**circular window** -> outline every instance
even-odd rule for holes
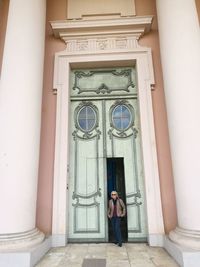
[[[114,109],[112,113],[112,121],[115,128],[121,131],[126,130],[130,126],[132,119],[131,113],[129,109],[126,105],[117,105]]]
[[[94,109],[92,107],[88,106],[83,106],[78,113],[78,116],[77,121],[78,119],[78,124],[82,131],[88,132],[92,130],[95,127],[96,123],[96,113]]]

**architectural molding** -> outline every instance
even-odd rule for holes
[[[67,7],[67,18],[70,19],[75,19],[88,18],[96,16],[119,16],[132,16],[136,15],[135,6],[135,1],[133,0],[100,0],[102,1],[97,0],[93,0],[91,5],[91,0],[68,0]]]
[[[112,92],[120,91],[119,92],[125,91],[126,92],[130,92],[130,87],[134,88],[136,86],[135,85],[132,80],[131,73],[131,69],[126,69],[121,71],[117,71],[114,69],[110,69],[112,70],[95,70],[87,72],[81,71],[83,70],[79,71],[79,70],[74,72],[75,77],[75,81],[72,89],[74,90],[78,90],[78,94],[84,93],[88,93],[93,92],[97,94],[109,94]],[[112,86],[109,82],[105,83],[101,83],[95,88],[91,88],[93,87],[89,86],[90,88],[85,87],[87,88],[81,86],[81,80],[83,80],[83,78],[88,78],[88,84],[90,85],[89,79],[92,77],[93,78],[97,75],[101,75],[103,74],[111,77],[110,78],[114,77],[112,76],[118,77],[119,80],[122,80],[124,84],[114,88]]]
[[[60,38],[67,44],[66,51],[73,53],[84,53],[101,51],[126,50],[130,50],[139,47],[138,41],[141,36],[150,31],[153,18],[152,16],[146,16],[144,17],[135,17],[125,18],[109,19],[101,20],[103,19],[89,20],[78,20],[54,21],[50,22],[53,30],[54,35],[56,38]]]
[[[181,227],[176,227],[176,229],[175,229],[169,233],[169,239],[175,243],[183,247],[184,248],[192,249],[195,250],[200,251],[200,231],[195,231],[179,228]]]
[[[195,267],[199,266],[200,258],[200,251],[198,250],[189,249],[181,245],[179,245],[173,241],[170,240],[169,237],[165,236],[164,239],[164,247],[167,251],[176,261],[180,266],[189,267]]]
[[[43,242],[33,247],[29,247],[24,249],[18,250],[0,252],[0,266],[5,267],[31,267],[35,266],[35,264],[39,262],[39,261],[49,250],[53,245],[51,236],[47,237],[49,238],[45,238]]]
[[[81,65],[86,65],[90,64],[97,67],[105,65],[116,66],[121,64],[132,66],[137,66],[138,88],[138,94],[141,123],[141,135],[143,156],[146,193],[147,221],[149,239],[151,246],[152,235],[164,235],[163,218],[161,204],[160,190],[155,138],[151,94],[151,85],[153,83],[153,70],[151,58],[151,51],[147,48],[140,48],[140,50],[135,50],[131,52],[119,53],[113,52],[105,55],[100,53],[88,55],[81,55],[75,56],[71,55],[66,51],[60,52],[56,54],[55,63],[54,82],[54,86],[57,90],[57,108],[56,131],[55,159],[54,176],[54,189],[53,212],[53,236],[68,236],[68,193],[67,186],[69,182],[67,163],[69,163],[69,154],[66,152],[69,151],[69,127],[68,129],[70,97],[69,97],[70,87],[69,89],[70,69],[75,68]],[[161,242],[154,241],[153,244],[159,245]],[[57,245],[62,245],[58,241]],[[146,135],[147,131],[150,134]]]
[[[26,248],[29,247],[33,247],[39,244],[43,241],[45,237],[43,233],[36,228],[33,230],[21,233],[11,234],[1,234],[0,237],[0,252],[7,251],[5,252],[9,251]]]

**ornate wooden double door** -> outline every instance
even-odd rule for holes
[[[140,142],[140,133],[139,112],[137,102],[137,90],[135,68],[123,67],[125,68],[112,68],[75,70],[71,71],[71,98],[70,115],[71,119],[70,132],[70,165],[69,188],[69,241],[74,242],[108,241],[108,230],[107,207],[109,191],[108,182],[107,163],[110,158],[119,158],[123,159],[125,201],[127,206],[127,225],[128,241],[135,241],[144,240],[147,234],[146,229],[145,194],[144,194],[142,158]]]

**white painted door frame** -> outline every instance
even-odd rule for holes
[[[151,49],[137,46],[135,49],[124,51],[103,51],[87,53],[82,53],[74,54],[67,51],[67,50],[57,53],[55,57],[54,88],[57,92],[57,103],[56,126],[55,157],[54,174],[53,217],[52,234],[53,246],[63,246],[67,244],[68,226],[68,181],[69,143],[70,138],[68,137],[70,95],[69,80],[71,68],[111,67],[124,66],[136,67],[137,75],[138,101],[140,113],[141,129],[141,135],[142,151],[144,171],[144,177],[146,196],[147,224],[148,230],[148,242],[150,246],[163,246],[163,242],[164,230],[160,191],[159,177],[153,116],[151,90],[154,83],[153,66],[152,62]]]

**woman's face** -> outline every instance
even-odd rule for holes
[[[112,199],[116,199],[117,197],[117,193],[116,192],[112,192],[111,195]]]

